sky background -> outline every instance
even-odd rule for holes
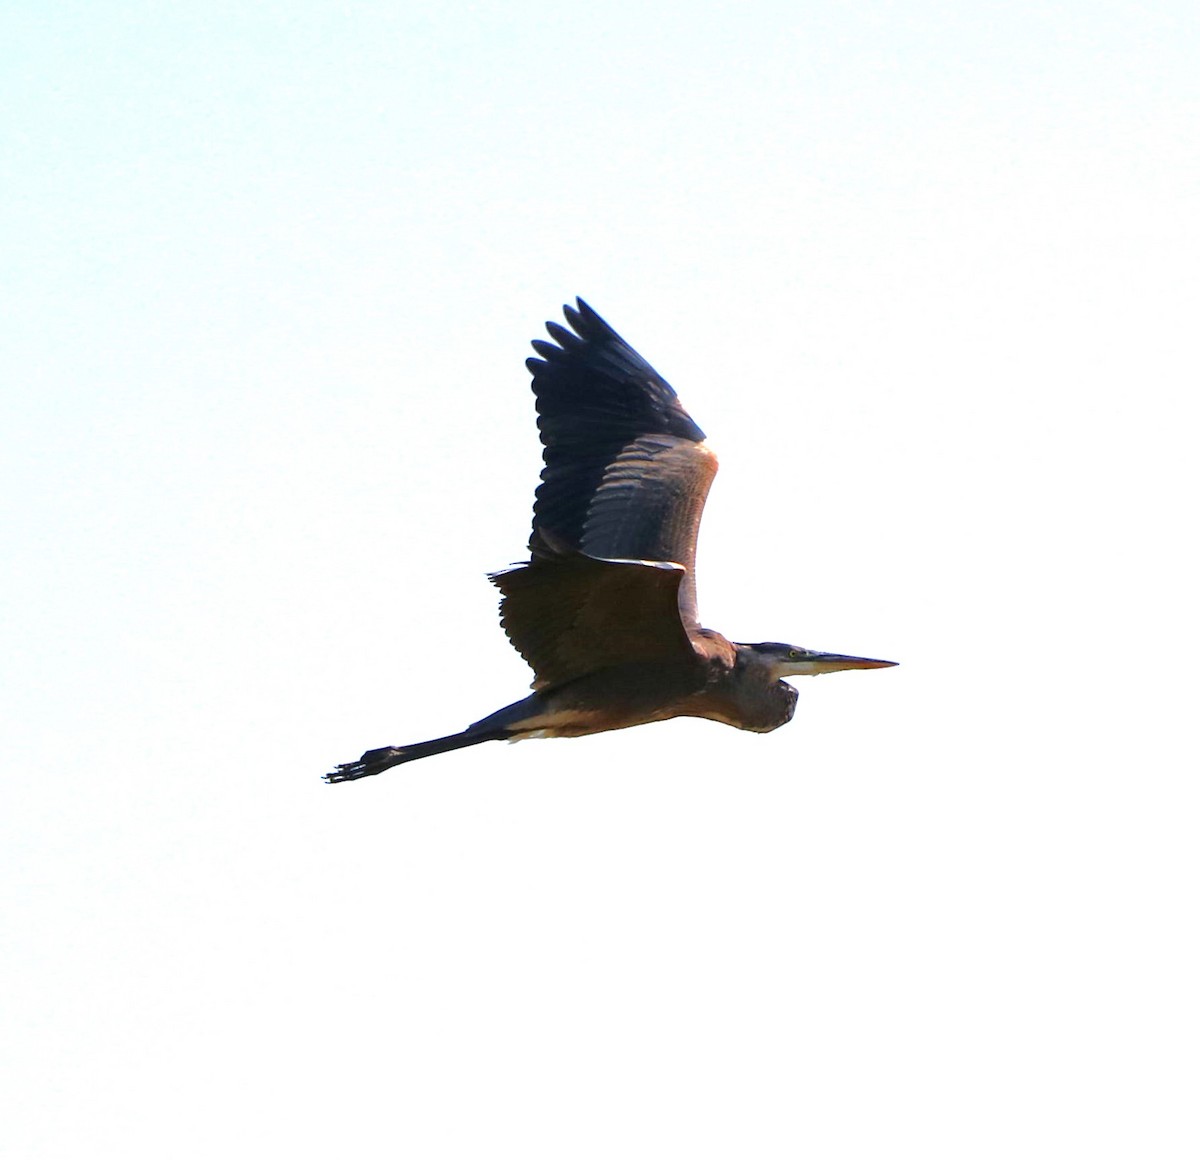
[[[1195,1157],[1198,1071],[1196,401],[1200,288],[1200,18],[1193,3],[324,4],[11,3],[0,14],[0,493],[3,564],[0,837],[0,1148],[11,1158],[353,1155],[373,1157]],[[804,680],[794,723],[766,737],[683,721],[591,738],[472,748],[351,785],[325,786],[319,775],[367,748],[451,733],[523,694],[530,674],[499,631],[487,572],[522,558],[539,461],[526,344],[579,293],[672,382],[722,458],[699,546],[701,615],[723,633],[900,660],[898,669]]]

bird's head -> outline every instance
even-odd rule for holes
[[[739,658],[742,662],[765,667],[772,679],[780,679],[793,676],[816,675],[843,670],[893,667],[897,662],[872,659],[814,650],[778,642],[765,642],[753,644],[737,644]]]

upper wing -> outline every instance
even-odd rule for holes
[[[717,468],[717,457],[703,444],[704,433],[684,410],[671,386],[581,299],[577,309],[563,308],[573,332],[551,322],[546,327],[557,344],[537,340],[532,344],[541,358],[529,358],[545,462],[536,496],[530,549],[535,558],[551,544],[556,552],[573,550],[600,559],[679,564],[683,569],[677,610],[687,631],[697,626],[694,568],[697,536],[704,503]]]

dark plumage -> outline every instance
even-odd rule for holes
[[[533,694],[453,735],[423,743],[372,750],[325,776],[332,782],[355,780],[412,760],[490,740],[577,736],[682,716],[703,717],[762,733],[786,723],[793,714],[797,694],[781,677],[892,664],[778,644],[739,645],[699,625],[694,574],[697,533],[718,461],[669,384],[581,299],[563,310],[572,330],[548,322],[552,342],[534,341],[539,358],[529,358],[545,462],[535,500],[529,562],[491,575],[501,594],[501,621],[509,639],[534,670]]]

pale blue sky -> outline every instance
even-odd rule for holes
[[[1200,20],[1192,4],[616,4],[585,13],[560,5],[150,5],[9,3],[0,17],[0,402],[4,580],[2,873],[7,1057],[0,1135],[7,1156],[242,1156],[314,1151],[414,1157],[1193,1155],[1197,1023],[1194,537],[1200,174]],[[581,293],[674,384],[722,458],[700,545],[703,619],[726,634],[897,658],[900,669],[801,682],[797,720],[766,738],[688,721],[571,742],[482,747],[339,788],[318,775],[367,747],[449,733],[522,694],[529,674],[501,634],[485,572],[521,558],[540,458],[524,360],[530,338]]]

